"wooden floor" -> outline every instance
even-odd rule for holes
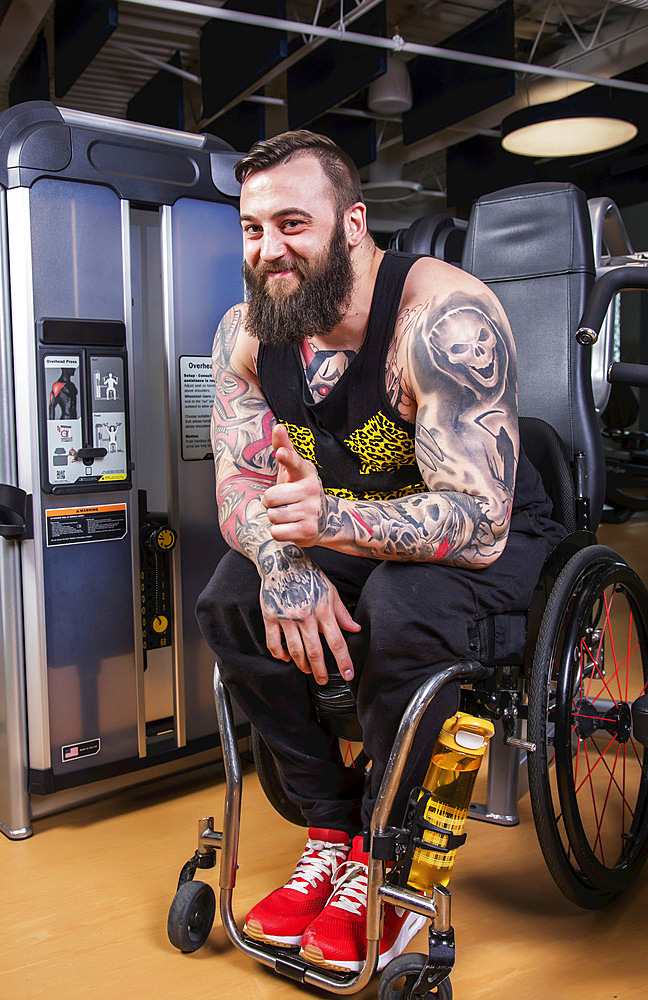
[[[166,935],[166,917],[181,865],[194,853],[198,818],[213,814],[220,825],[224,787],[218,768],[212,767],[163,785],[150,785],[35,822],[35,836],[19,843],[0,838],[0,875],[3,903],[0,913],[0,999],[5,1000],[149,1000],[187,1000],[191,997],[284,1000],[326,995],[283,979],[239,954],[228,942],[218,920],[206,945],[194,955],[181,955],[169,945]],[[470,822],[467,845],[460,851],[451,884],[458,958],[452,980],[457,1000],[645,1000],[648,962],[648,868],[622,901],[606,911],[583,912],[563,899],[544,868],[526,796],[520,803],[520,826],[506,829]],[[304,831],[286,824],[269,806],[251,770],[244,779],[243,822],[234,915],[241,919],[249,907],[288,876],[304,842]],[[616,528],[601,531],[600,540],[629,550],[635,567],[645,545],[647,521],[634,521],[623,527],[623,545]],[[426,948],[425,930],[412,942],[412,951]],[[375,997],[375,982],[361,994],[362,1000]],[[204,875],[216,887],[216,873]]]

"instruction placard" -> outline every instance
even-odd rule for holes
[[[116,503],[89,507],[63,508],[45,510],[47,546],[104,541],[123,538],[127,531],[127,508],[125,503]]]
[[[91,396],[91,412],[93,441],[94,447],[106,449],[106,456],[93,462],[93,473],[103,481],[126,479],[127,473],[126,442],[126,406],[124,394],[125,387],[123,358],[115,356],[90,356],[89,375],[92,389]]]
[[[83,475],[83,464],[77,459],[77,451],[82,447],[82,426],[80,398],[80,354],[45,355],[42,360],[47,398],[47,454],[49,482],[53,485],[69,485],[74,483]]]
[[[179,358],[180,364],[180,393],[181,411],[182,457],[185,461],[213,459],[210,436],[210,427],[214,393],[211,359],[209,356],[183,356]]]

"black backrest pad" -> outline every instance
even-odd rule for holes
[[[518,350],[519,415],[541,418],[556,429],[571,463],[577,450],[585,453],[585,491],[590,497],[593,530],[598,525],[604,497],[605,479],[603,448],[591,387],[591,348],[580,346],[575,339],[578,322],[595,279],[592,239],[587,203],[584,193],[573,185],[558,183],[536,183],[504,189],[482,197],[472,208],[461,266],[485,282],[497,295],[509,318]]]
[[[545,489],[553,504],[552,516],[570,532],[575,531],[577,527],[574,483],[564,444],[554,428],[539,418],[531,417],[519,417],[520,441],[528,457],[540,473]]]

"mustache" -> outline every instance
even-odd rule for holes
[[[295,259],[289,257],[285,257],[278,260],[270,262],[261,262],[253,269],[253,273],[258,279],[262,279],[266,274],[289,271],[296,271],[303,275],[309,272],[306,262],[302,263]]]

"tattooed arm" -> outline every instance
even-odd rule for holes
[[[260,604],[265,624],[267,646],[273,657],[287,661],[292,658],[304,673],[312,672],[319,684],[328,680],[319,633],[324,635],[343,675],[349,679],[353,676],[353,667],[341,628],[356,632],[359,628],[342,603],[336,589],[304,551],[290,540],[274,540],[262,498],[267,489],[284,477],[274,457],[271,437],[275,419],[258,385],[254,369],[254,344],[244,328],[245,306],[235,306],[225,315],[216,332],[212,356],[215,394],[211,425],[211,438],[216,470],[216,495],[221,531],[228,545],[254,562],[260,575]]]
[[[398,371],[399,405],[407,405],[408,395],[416,402],[416,460],[430,491],[390,501],[353,501],[324,495],[315,468],[295,454],[283,427],[275,428],[274,439],[278,461],[288,472],[289,482],[268,490],[264,498],[275,539],[283,539],[285,531],[302,545],[320,544],[345,552],[395,560],[435,561],[478,568],[492,564],[506,544],[518,451],[515,351],[508,323],[495,297],[479,281],[463,274],[463,289],[405,306],[401,313],[401,365]]]

